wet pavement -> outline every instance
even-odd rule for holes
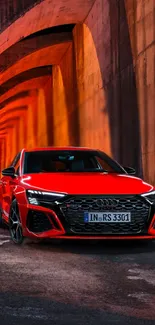
[[[10,242],[7,230],[0,229],[0,325],[36,325],[45,324],[49,325],[53,324],[64,325],[99,325],[120,324],[118,325],[130,324],[135,325],[144,324],[148,325],[155,324],[155,243],[149,242],[87,242],[62,242],[28,243],[19,247]]]

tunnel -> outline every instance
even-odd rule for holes
[[[155,5],[153,0],[132,1],[128,0],[39,0],[2,0],[0,6],[0,170],[10,165],[15,155],[23,148],[27,148],[51,146],[83,146],[101,149],[125,166],[135,167],[138,175],[143,176],[145,180],[151,183],[155,183],[155,171],[154,167],[155,155],[154,125],[155,119]]]

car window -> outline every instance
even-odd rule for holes
[[[96,159],[99,165],[104,169],[110,172],[114,171],[113,170],[112,166],[111,166],[107,163],[108,162],[104,160],[99,157],[96,157]]]
[[[43,151],[25,152],[24,174],[31,173],[45,173],[68,172],[99,172],[103,171],[108,172],[116,172],[118,173],[123,172],[123,169],[113,160],[109,157],[103,153],[96,151],[78,150],[74,151],[74,150],[67,151],[63,150],[64,151],[54,150],[47,150]]]

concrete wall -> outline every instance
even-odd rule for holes
[[[141,154],[138,107],[137,102],[136,84],[130,40],[125,8],[123,1],[96,0],[86,20],[84,25],[77,25],[73,31],[74,38],[76,58],[77,84],[78,88],[78,103],[80,118],[80,139],[83,144],[101,148],[111,154],[123,164],[135,167],[142,174],[141,165]]]
[[[78,145],[79,141],[78,136],[78,120],[76,94],[76,86],[75,71],[74,56],[74,52],[73,45],[71,44],[62,58],[60,62],[59,66],[53,66],[52,72],[53,84],[53,138],[54,136],[53,145]]]
[[[100,65],[96,48],[93,37],[90,30],[88,26],[84,24],[76,26],[73,33],[74,37],[74,41],[76,62],[76,69],[77,91],[77,98],[79,114],[80,136],[80,145],[87,146],[104,149],[107,153],[111,154],[111,140],[110,133],[109,118],[107,110],[107,102],[106,93],[103,85],[103,81],[101,71],[101,65]]]
[[[155,161],[155,4],[154,0],[148,0],[142,1],[139,0],[135,2],[134,1],[126,0],[126,8],[128,20],[132,50],[137,85],[138,107],[140,126],[141,141],[142,159],[144,178],[155,184],[155,167],[154,169]]]
[[[14,123],[10,122],[10,114],[8,110],[8,118],[0,127],[0,146],[2,154],[1,166],[9,162],[14,152],[24,146],[29,147],[51,145],[80,145],[103,149],[124,165],[130,165],[136,168],[139,175],[144,175],[145,180],[155,183],[154,163],[155,159],[155,146],[154,133],[155,115],[154,111],[155,103],[155,7],[154,0],[96,0],[78,1],[70,0],[64,1],[64,7],[63,11],[58,0],[44,0],[10,25],[0,36],[0,53],[3,53],[3,64],[0,75],[0,103],[3,107],[0,113],[0,121],[3,109],[9,109],[4,102],[18,93],[20,98],[21,115],[11,99],[11,106],[16,111]],[[34,42],[30,39],[23,41],[25,37],[42,29],[67,23],[75,23],[72,35],[65,36],[61,34],[53,43],[46,42],[41,43],[40,38],[34,37]],[[18,56],[18,62],[15,54],[18,49],[23,47],[23,55]],[[11,52],[15,58],[9,67],[8,54],[11,58]],[[27,47],[30,43],[34,44],[32,54]],[[50,70],[41,73],[42,69],[50,66]],[[22,36],[22,43],[14,45]],[[9,150],[10,145],[14,148],[10,154]],[[39,79],[42,75],[43,80],[40,84]],[[23,91],[29,93],[23,96]],[[25,114],[21,108],[25,107]],[[9,52],[4,53],[9,47]],[[28,70],[28,76],[24,76]],[[34,84],[30,82],[34,78]],[[23,132],[23,126],[27,131]],[[52,33],[50,38],[52,42]]]

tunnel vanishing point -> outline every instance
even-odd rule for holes
[[[10,164],[12,159],[23,147],[76,145],[85,146],[102,149],[125,166],[131,166],[136,168],[138,172],[146,181],[155,184],[155,0],[150,0],[0,0],[0,170]]]

